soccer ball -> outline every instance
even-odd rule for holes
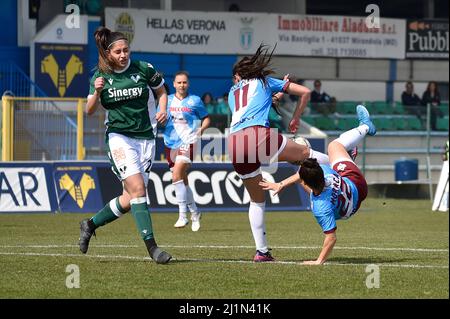
[[[305,138],[299,135],[295,136],[292,139],[294,142],[300,145],[303,145],[308,147],[311,148],[311,145],[309,141]]]

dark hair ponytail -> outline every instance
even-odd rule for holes
[[[275,46],[270,53],[268,45],[261,44],[255,53],[252,57],[245,57],[240,60],[233,68],[233,76],[239,74],[242,79],[250,79],[257,78],[263,81],[266,85],[266,81],[265,77],[271,74],[276,73],[271,69],[267,69],[270,64],[272,56],[276,46]]]
[[[105,27],[100,27],[95,31],[94,36],[99,54],[98,68],[101,72],[106,73],[110,73],[114,66],[114,63],[108,57],[107,51],[111,48],[111,45],[115,42],[119,40],[128,40],[122,33],[118,32],[113,32],[109,29]]]

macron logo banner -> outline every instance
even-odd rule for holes
[[[17,165],[10,167],[4,167],[3,164],[0,168],[0,212],[49,212],[54,211],[54,204],[49,194],[54,194],[52,183],[50,183],[46,175],[46,167],[37,165],[34,167],[21,167]]]

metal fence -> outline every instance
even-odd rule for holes
[[[14,97],[3,96],[2,101],[2,160],[6,161],[33,160],[79,160],[84,158],[83,135],[83,113],[84,99]]]

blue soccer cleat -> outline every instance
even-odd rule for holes
[[[358,117],[359,122],[359,126],[360,125],[366,124],[369,128],[368,135],[373,136],[375,135],[377,131],[375,126],[373,122],[371,121],[369,112],[368,111],[363,105],[357,105],[356,109]]]

